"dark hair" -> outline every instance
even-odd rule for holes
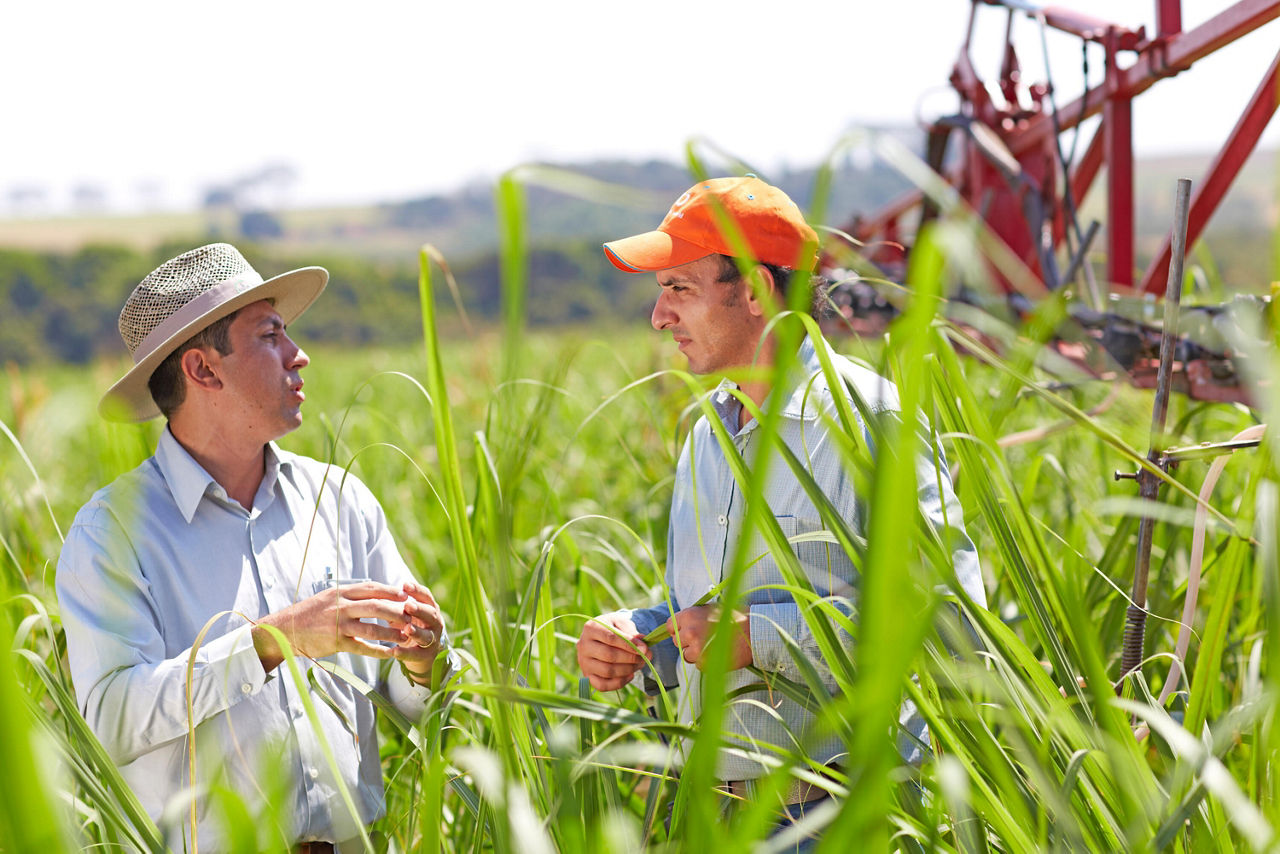
[[[232,352],[229,331],[232,322],[239,313],[239,309],[219,319],[193,336],[166,357],[154,371],[148,381],[148,388],[155,403],[165,417],[169,419],[185,399],[185,384],[181,363],[183,353],[195,348],[213,348],[222,356]]]
[[[810,302],[807,312],[816,320],[820,320],[830,312],[830,302],[828,296],[829,282],[820,274],[811,274],[810,279]],[[785,307],[788,296],[788,289],[796,272],[793,268],[762,262],[757,262],[768,270],[772,276]],[[721,254],[717,256],[720,260],[721,268],[716,282],[733,283],[741,280],[741,273],[735,259],[730,256]]]

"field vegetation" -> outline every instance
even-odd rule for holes
[[[1044,344],[1066,319],[1062,299],[1046,299],[1026,322],[968,314],[962,326],[944,297],[959,278],[985,287],[973,223],[956,212],[920,240],[906,290],[885,286],[903,311],[881,340],[837,339],[834,346],[893,378],[947,457],[984,570],[991,606],[985,610],[948,592],[949,559],[914,511],[913,429],[883,434],[875,462],[852,443],[846,453],[870,495],[865,539],[830,518],[831,538],[862,570],[853,659],[829,652],[839,691],[761,674],[773,689],[821,708],[821,728],[844,739],[849,755],[835,776],[819,776],[798,744],[775,755],[769,787],[798,775],[837,795],[812,815],[834,851],[1263,850],[1273,847],[1280,809],[1274,765],[1280,734],[1274,715],[1280,648],[1268,631],[1280,614],[1280,496],[1274,437],[1231,460],[1208,504],[1208,536],[1183,682],[1163,700],[1195,552],[1193,518],[1207,463],[1183,463],[1162,490],[1153,551],[1146,661],[1141,673],[1116,684],[1139,509],[1134,486],[1111,475],[1140,467],[1147,448],[1151,393],[1089,380],[1054,358]],[[593,323],[551,331],[529,331],[519,187],[504,184],[500,216],[503,316],[467,337],[436,313],[451,301],[440,266],[421,256],[421,344],[392,349],[312,348],[305,426],[283,444],[357,473],[384,503],[404,556],[443,603],[470,666],[449,701],[436,704],[417,728],[388,713],[382,722],[389,811],[367,840],[372,851],[523,851],[748,850],[766,837],[767,810],[745,803],[735,823],[721,822],[713,775],[725,656],[711,656],[707,725],[694,732],[645,711],[636,689],[599,696],[579,681],[572,644],[587,616],[661,598],[666,512],[679,442],[700,410],[701,381],[687,375],[668,340],[640,327]],[[7,772],[0,804],[0,851],[161,850],[161,832],[143,815],[74,709],[52,581],[63,530],[91,491],[147,457],[159,426],[108,425],[93,414],[97,396],[123,365],[97,362],[88,370],[9,371],[0,400],[0,634],[14,651],[0,658],[0,754]],[[1165,446],[1224,440],[1272,416],[1274,387],[1263,386],[1258,410],[1174,399]],[[249,802],[217,790],[211,795],[239,851],[284,850],[271,797]],[[920,769],[899,764],[891,732],[902,696],[913,699],[931,725],[931,756]],[[1250,352],[1255,377],[1276,375],[1270,340]],[[816,602],[806,619],[827,634],[843,617]],[[778,556],[788,548],[756,507],[751,518]],[[691,745],[677,787],[670,743]],[[790,316],[778,328],[794,337],[800,321]],[[264,769],[264,791],[282,783]]]

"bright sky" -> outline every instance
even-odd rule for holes
[[[6,38],[0,61],[8,119],[0,168],[0,215],[7,211],[14,187],[43,187],[51,209],[66,210],[78,185],[99,185],[114,208],[137,208],[145,195],[165,206],[190,206],[207,186],[280,162],[297,171],[286,201],[296,205],[404,198],[457,187],[533,159],[680,158],[690,137],[704,137],[761,169],[816,163],[853,127],[906,123],[955,110],[945,82],[962,42],[970,7],[968,0],[676,0],[504,2],[224,0],[214,3],[39,0],[4,4],[0,20]],[[1214,150],[1225,137],[1280,44],[1280,22],[1273,22],[1180,77],[1162,82],[1135,104],[1138,153]],[[1154,0],[1062,0],[1061,6],[1154,29]],[[1063,105],[1080,90],[1080,49],[1073,38],[1050,32],[1054,79]],[[995,79],[1006,13],[980,8],[974,62],[987,80]],[[1026,79],[1045,78],[1037,27],[1019,14],[1016,25]],[[1184,0],[1184,29],[1190,29],[1230,3]],[[1097,83],[1103,54],[1096,47],[1090,54]],[[1276,120],[1263,144],[1280,141]]]

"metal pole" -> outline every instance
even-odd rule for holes
[[[1070,260],[1069,265],[1062,281],[1066,283],[1073,282],[1082,267],[1089,271],[1089,266],[1085,263],[1090,248],[1100,229],[1100,222],[1095,219],[1090,224],[1082,238],[1077,252]],[[1099,312],[1103,311],[1106,307],[1101,294],[1098,290],[1096,281],[1090,271],[1085,278],[1085,294],[1088,299],[1090,307]]]
[[[1147,460],[1153,466],[1167,471],[1167,463],[1162,459],[1161,447],[1166,422],[1184,267],[1191,181],[1184,178],[1177,181],[1171,260],[1165,296],[1165,315],[1161,337],[1160,359]],[[1133,585],[1124,634],[1120,677],[1139,669],[1142,660],[1146,617],[1146,598],[1154,522],[1152,517],[1145,515],[1140,524]],[[1153,472],[1143,467],[1137,474],[1142,501],[1155,501],[1161,481]]]

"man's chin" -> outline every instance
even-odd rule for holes
[[[686,355],[687,369],[689,373],[699,376],[706,375],[713,372],[715,369],[700,360]]]
[[[701,373],[699,363],[695,356],[691,356],[682,345],[678,348],[679,354],[685,358],[686,366],[687,371],[696,375]]]
[[[283,418],[277,431],[276,439],[280,438],[298,429],[303,424],[303,416],[301,410],[288,414]]]

